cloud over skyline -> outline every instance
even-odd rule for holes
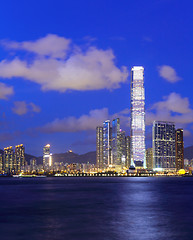
[[[42,127],[39,129],[43,132],[49,133],[60,132],[75,132],[84,131],[95,130],[97,126],[98,126],[102,125],[103,121],[107,119],[108,119],[109,115],[107,107],[102,109],[96,109],[92,110],[87,114],[81,115],[81,116],[77,118],[72,116],[63,118],[64,119],[58,119],[58,118]]]
[[[20,115],[24,115],[28,113],[28,112],[32,112],[39,113],[41,111],[40,107],[31,102],[29,103],[24,102],[26,101],[15,101],[14,104],[14,108],[13,106],[12,111],[16,114],[22,116]]]
[[[36,53],[35,55],[30,61],[22,60],[16,55],[12,60],[5,59],[0,62],[0,77],[7,78],[20,77],[31,81],[41,85],[42,90],[55,90],[60,92],[64,92],[68,90],[89,91],[87,90],[114,89],[119,88],[121,83],[126,82],[128,75],[128,69],[124,66],[118,68],[115,64],[115,56],[112,49],[104,50],[89,46],[86,50],[83,50],[78,46],[70,44],[71,40],[51,34],[50,34],[45,37],[33,42],[32,41],[26,42],[7,42],[3,41],[2,43],[7,49],[23,50]]]
[[[158,69],[159,75],[163,78],[171,83],[174,83],[179,81],[183,79],[177,75],[176,70],[172,67],[168,65],[162,65],[164,66],[159,66]]]
[[[193,123],[193,110],[190,106],[189,99],[185,97],[184,99],[180,94],[178,94],[174,92],[172,93],[171,93],[167,96],[163,97],[163,100],[153,104],[153,105],[150,109],[146,111],[146,122],[147,126],[152,124],[154,120],[161,121],[169,121],[174,122],[179,126],[185,126],[188,124]]]
[[[0,83],[0,99],[7,100],[10,96],[14,94],[14,90],[12,86],[9,86],[1,82]]]

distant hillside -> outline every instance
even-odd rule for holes
[[[61,153],[55,154],[54,153],[52,157],[53,161],[54,162],[58,162],[69,163],[88,163],[95,164],[96,162],[96,151],[92,151],[94,152],[89,152],[85,154],[81,154],[81,155],[71,152]],[[37,164],[42,164],[43,160],[43,158],[42,156],[37,158]]]
[[[81,155],[71,152],[61,153],[57,154],[53,154],[52,158],[53,160],[53,162],[57,162],[70,163],[88,163],[95,164],[96,162],[96,151],[92,151],[85,154],[79,154]],[[25,158],[29,165],[31,159],[34,158],[37,160],[37,164],[42,164],[43,160],[43,157],[36,157],[32,155],[28,154],[25,153]],[[0,149],[0,154],[2,154],[4,153],[3,150]]]
[[[193,159],[193,146],[188,147],[184,148],[184,159],[189,159],[189,160]]]

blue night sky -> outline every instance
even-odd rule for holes
[[[110,0],[53,0],[19,0],[2,0],[0,11],[0,120],[1,127],[0,136],[0,148],[23,143],[26,148],[26,152],[38,156],[42,154],[42,147],[49,142],[53,153],[66,152],[69,148],[78,153],[95,150],[95,128],[105,120],[120,116],[122,129],[129,133],[130,83],[130,68],[135,65],[142,65],[145,69],[146,119],[146,146],[151,147],[151,128],[153,120],[161,120],[176,121],[176,127],[184,128],[185,146],[193,145],[193,89],[192,85],[193,73],[192,69],[193,59],[193,2],[189,0],[182,1],[174,0]]]

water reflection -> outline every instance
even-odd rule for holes
[[[193,210],[193,194],[191,190],[193,179],[173,178],[99,178],[50,178],[48,179],[25,179],[17,181],[0,181],[1,191],[0,206],[2,207],[0,216],[1,236],[2,239],[13,239],[17,240],[28,239],[45,239],[49,240],[60,239],[74,240],[78,239],[107,240],[121,239],[125,240],[146,239],[192,239],[193,231],[192,226],[193,218],[191,213]]]

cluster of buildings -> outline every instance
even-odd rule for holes
[[[163,172],[174,172],[177,170],[184,169],[184,152],[183,129],[175,129],[175,123],[162,121],[154,121],[152,129],[152,148],[145,149],[145,102],[144,79],[144,68],[140,66],[134,66],[131,71],[131,79],[130,98],[131,102],[130,121],[130,136],[126,136],[126,132],[121,129],[119,117],[115,119],[111,122],[110,120],[105,120],[102,126],[97,126],[96,131],[96,166],[89,164],[81,164],[75,163],[71,164],[67,164],[56,162],[53,163],[52,155],[50,152],[50,145],[48,144],[43,147],[43,161],[41,165],[37,165],[36,159],[30,159],[30,165],[28,165],[25,159],[25,149],[23,144],[15,146],[15,152],[12,146],[4,148],[4,153],[0,155],[0,173],[15,174],[22,172],[40,172],[44,173],[57,172],[65,172],[69,173],[74,172],[89,172],[112,171],[120,172],[138,169],[145,169]]]
[[[37,162],[37,158],[30,158],[29,163],[26,161],[25,154],[25,148],[23,144],[15,146],[15,152],[14,150],[12,146],[11,146],[4,148],[3,154],[0,154],[0,175],[7,176],[6,175],[10,176],[11,175],[26,174],[51,175],[57,173],[75,174],[78,173],[89,173],[96,172],[96,168],[95,164],[85,163],[73,163],[53,162],[53,159],[52,154],[50,151],[50,144],[45,145],[43,148],[43,155],[42,160],[40,164]]]
[[[102,169],[100,170],[116,168],[115,169],[115,170],[119,170],[130,165],[130,137],[125,135],[125,131],[122,131],[120,127],[120,120],[121,119],[117,118],[112,121],[112,125],[111,127],[111,122],[108,120],[104,121],[103,126],[98,126],[96,129],[96,156],[97,162],[96,164],[97,168]]]
[[[153,121],[152,136],[152,148],[145,149],[145,102],[144,79],[144,68],[135,66],[131,70],[131,86],[130,93],[131,107],[130,136],[125,136],[125,132],[120,130],[120,122],[119,118],[112,120],[112,127],[109,120],[104,121],[103,126],[97,126],[96,131],[96,163],[99,170],[117,169],[122,170],[125,168],[129,170],[138,169],[146,169],[158,171],[176,171],[184,168],[184,152],[183,129],[175,129],[175,123],[171,122],[157,121]]]
[[[9,174],[19,173],[22,169],[23,170],[26,164],[25,157],[25,149],[23,145],[24,144],[19,145],[15,146],[15,153],[13,147],[11,146],[4,148],[4,150],[3,154],[0,154],[0,172],[5,172]]]

